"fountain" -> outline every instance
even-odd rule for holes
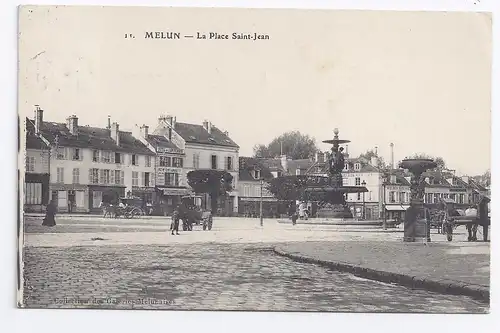
[[[350,143],[350,140],[343,140],[338,137],[339,131],[336,127],[334,130],[334,138],[331,140],[325,140],[324,143],[332,144],[331,154],[328,162],[327,185],[308,186],[305,192],[310,194],[323,196],[323,200],[324,204],[318,210],[316,217],[326,219],[352,219],[353,215],[346,203],[346,194],[351,193],[357,193],[368,192],[367,188],[363,186],[343,186],[342,170],[345,168],[345,163],[343,149],[340,144]]]
[[[426,241],[430,241],[430,230],[424,204],[425,186],[422,175],[426,171],[437,167],[437,164],[431,159],[406,159],[400,162],[400,168],[407,169],[412,175],[411,179],[410,192],[411,193],[410,206],[406,211],[404,225],[404,242],[414,242],[418,239],[425,239]]]

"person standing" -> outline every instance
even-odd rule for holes
[[[180,219],[178,209],[175,209],[172,215],[172,233],[170,234],[174,235],[174,230],[177,236],[178,234],[179,236],[179,221]]]
[[[72,213],[73,203],[72,199],[70,197],[68,200],[68,213],[70,214]]]
[[[53,200],[47,205],[46,210],[46,214],[42,224],[43,226],[47,226],[51,227],[56,225],[55,218],[57,208],[54,200]]]

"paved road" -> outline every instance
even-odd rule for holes
[[[80,307],[162,309],[259,310],[294,311],[425,312],[451,313],[464,312],[475,312],[482,313],[488,311],[488,305],[466,297],[443,295],[360,279],[350,275],[336,272],[314,265],[298,263],[275,255],[270,251],[272,244],[196,244],[153,245],[134,245],[54,247],[25,247],[25,302],[27,307],[57,307],[68,308]]]

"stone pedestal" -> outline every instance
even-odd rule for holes
[[[353,218],[352,214],[350,210],[346,205],[340,204],[327,204],[317,210],[317,216],[320,218],[345,219]]]
[[[429,243],[431,241],[430,234],[430,226],[426,215],[426,211],[422,202],[418,201],[413,201],[410,206],[407,210],[405,215],[404,228],[404,242],[414,242],[418,240],[425,240]]]

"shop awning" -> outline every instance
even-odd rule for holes
[[[405,211],[411,206],[407,205],[393,205],[391,206],[387,206],[384,208],[388,211]]]
[[[192,193],[192,191],[191,189],[183,188],[177,188],[161,187],[157,187],[158,190],[164,193],[163,194],[163,195],[174,196],[184,195],[188,195]]]
[[[240,197],[241,201],[254,202],[260,202],[261,198],[259,197]],[[272,197],[263,197],[262,200],[264,202],[276,202],[277,200],[276,198]]]

